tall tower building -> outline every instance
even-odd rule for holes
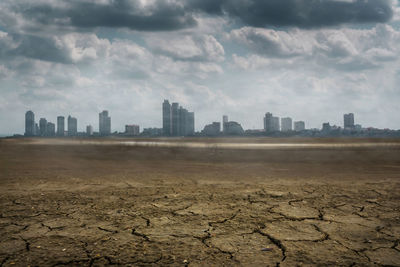
[[[163,135],[166,136],[170,136],[172,133],[172,121],[171,110],[171,106],[168,100],[164,100],[163,104],[162,105],[162,109],[163,115],[162,113],[163,129]]]
[[[187,117],[187,130],[186,135],[191,136],[193,136],[195,133],[195,119],[194,112],[188,112]]]
[[[224,134],[226,132],[226,128],[228,121],[228,117],[227,115],[223,115],[222,126],[223,129],[222,130]]]
[[[188,111],[182,107],[180,107],[179,110],[179,131],[178,135],[182,136],[186,136],[187,134],[187,125],[188,115]]]
[[[99,131],[100,135],[105,136],[110,135],[111,133],[111,119],[108,115],[108,111],[104,110],[103,112],[99,113]]]
[[[39,124],[40,136],[45,136],[47,132],[47,120],[45,118],[41,118],[39,121]]]
[[[268,111],[265,115],[264,120],[264,128],[265,132],[273,132],[273,121],[272,123],[273,114],[269,112]]]
[[[179,136],[180,132],[179,117],[179,104],[177,103],[172,103],[171,111],[172,117],[172,136]]]
[[[162,131],[164,136],[187,136],[194,135],[195,131],[194,123],[194,112],[190,112],[186,109],[179,106],[179,103],[174,103],[170,104],[168,100],[164,100],[162,107],[163,109],[163,127]]]
[[[344,128],[352,128],[356,127],[354,125],[354,114],[352,113],[347,113],[349,114],[344,114]]]
[[[31,111],[27,111],[25,115],[25,136],[34,136],[35,134],[35,120],[34,113]]]
[[[57,136],[64,136],[65,128],[65,120],[64,116],[58,116],[57,119]]]
[[[50,122],[47,122],[46,131],[46,136],[55,136],[55,124]]]
[[[67,121],[68,131],[68,136],[76,136],[77,134],[77,119],[73,117],[69,116],[68,117]]]
[[[290,131],[292,131],[292,119],[289,117],[285,117],[287,118],[282,118],[281,121],[281,131],[285,132]]]
[[[272,117],[272,130],[275,132],[280,131],[280,122],[279,117]]]

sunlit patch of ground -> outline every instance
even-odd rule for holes
[[[305,265],[381,265],[398,266],[400,261],[400,149],[397,141],[367,140],[319,140],[312,142],[299,140],[295,142],[284,140],[275,141],[258,139],[254,143],[242,139],[223,140],[216,145],[215,140],[158,140],[170,145],[123,145],[120,140],[86,140],[83,146],[82,140],[56,139],[0,141],[0,264],[6,266],[55,266],[59,265],[96,266],[115,264],[126,265],[187,265],[191,266],[218,265],[286,266]],[[264,150],[247,145],[255,144],[295,144],[283,147],[275,146]],[[187,147],[186,143],[201,145]],[[236,144],[246,145],[245,150]]]

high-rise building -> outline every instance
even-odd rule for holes
[[[44,135],[49,136],[55,136],[55,124],[50,122],[47,122],[46,130],[46,134]]]
[[[37,136],[40,134],[40,131],[38,123],[35,123],[34,131],[34,135]]]
[[[292,119],[289,117],[285,117],[287,118],[282,118],[281,121],[281,131],[285,132],[290,131],[292,131]]]
[[[226,131],[226,123],[228,123],[228,117],[227,115],[223,115],[222,123],[222,127],[223,128],[222,130],[224,134]]]
[[[106,136],[111,134],[111,119],[108,115],[108,111],[105,110],[100,113],[99,114],[99,134],[103,136]]]
[[[265,114],[264,121],[264,128],[265,132],[269,133],[273,132],[280,131],[280,124],[279,117],[274,117],[272,113],[268,112]]]
[[[187,129],[188,115],[188,111],[182,107],[180,107],[179,110],[179,134],[177,135],[186,136],[187,134]]]
[[[60,136],[64,136],[65,130],[65,120],[64,116],[58,116],[57,119],[57,135]]]
[[[139,125],[126,125],[125,128],[125,134],[131,136],[136,136],[140,134],[140,129]]]
[[[269,112],[268,111],[265,115],[264,120],[264,130],[267,132],[273,132],[273,125],[272,120],[273,114]]]
[[[69,116],[68,117],[67,122],[68,130],[67,130],[68,132],[68,136],[76,136],[77,134],[77,119],[73,117]]]
[[[86,128],[86,135],[89,136],[93,136],[93,126],[89,125],[87,125]]]
[[[194,135],[194,112],[188,112],[188,110],[184,108],[179,106],[179,103],[174,103],[170,104],[168,100],[164,100],[162,107],[163,109],[163,136],[187,136]]]
[[[171,106],[168,100],[164,100],[162,107],[163,115],[162,113],[163,125],[163,134],[164,136],[168,136],[172,135],[172,121],[171,110]]]
[[[180,132],[179,117],[179,104],[177,103],[172,103],[171,109],[172,119],[172,136],[179,136]]]
[[[47,120],[45,118],[41,118],[39,121],[39,124],[40,136],[45,136],[46,134],[47,124]]]
[[[25,136],[32,136],[36,135],[35,132],[35,120],[34,113],[31,111],[27,111],[25,115]]]
[[[280,122],[279,117],[272,117],[272,130],[275,132],[280,131]]]
[[[194,112],[188,112],[187,116],[186,135],[189,136],[193,136],[195,133],[195,119]]]
[[[304,121],[295,121],[294,124],[294,130],[298,132],[300,131],[304,131],[305,129],[305,125]]]
[[[344,128],[354,128],[354,114],[352,113],[347,113],[349,114],[344,114]]]

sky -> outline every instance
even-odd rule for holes
[[[320,128],[323,122],[343,126],[343,113],[355,113],[355,123],[368,127],[400,129],[400,3],[395,0],[167,0],[0,0],[0,134],[24,133],[24,112],[32,110],[37,121],[44,116],[49,121],[56,122],[56,117],[71,115],[78,118],[78,130],[83,131],[88,124],[98,130],[98,113],[107,109],[112,119],[112,131],[124,131],[124,124],[139,124],[141,128],[162,127],[161,105],[164,99],[179,103],[190,111],[195,111],[195,130],[200,130],[208,123],[222,120],[222,115],[228,115],[230,120],[240,122],[245,129],[262,129],[264,113],[271,112],[278,117],[291,117],[294,121],[304,120],[307,128]]]

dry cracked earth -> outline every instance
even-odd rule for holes
[[[0,145],[0,266],[98,266],[113,265],[136,266],[172,265],[177,266],[307,266],[311,265],[354,266],[400,266],[400,151],[397,146],[380,148],[237,150],[231,149],[202,149],[108,146],[81,146],[34,145],[25,140],[1,140]]]

